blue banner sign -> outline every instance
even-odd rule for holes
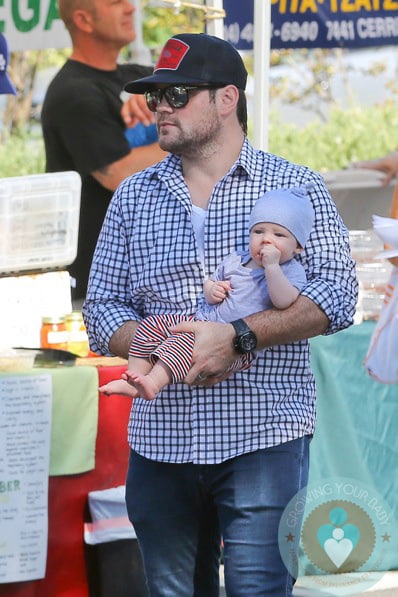
[[[262,0],[271,2],[271,49],[290,48],[332,48],[337,47],[356,48],[398,44],[398,0]],[[254,32],[254,0],[224,0],[223,5],[226,12],[224,36],[239,50],[253,50]]]

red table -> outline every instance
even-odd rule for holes
[[[88,503],[87,497],[90,491],[106,489],[124,484],[128,461],[129,451],[127,440],[127,426],[131,403],[131,399],[118,395],[106,396],[99,394],[99,414],[96,447],[95,469],[83,474],[49,478],[49,494],[48,507],[49,525],[48,548],[46,575],[44,579],[20,583],[0,584],[0,597],[87,597],[89,593],[87,570],[95,576],[95,571],[89,557],[86,565],[87,548],[84,544],[83,535],[83,523],[89,520]],[[119,377],[126,367],[122,366],[98,367],[100,384]]]

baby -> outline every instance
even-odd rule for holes
[[[111,381],[98,389],[105,394],[116,393],[153,400],[166,384],[182,382],[190,369],[195,338],[193,332],[171,333],[170,328],[184,321],[198,320],[228,323],[235,320],[269,308],[285,309],[293,303],[306,283],[306,275],[303,267],[294,257],[304,249],[314,223],[314,211],[305,187],[268,191],[256,202],[249,219],[249,249],[244,251],[234,251],[220,264],[217,270],[204,284],[203,293],[194,316],[174,314],[153,315],[142,320],[136,331],[129,350],[128,368],[120,380]],[[236,371],[250,368],[255,357],[255,352],[238,356],[227,371]]]

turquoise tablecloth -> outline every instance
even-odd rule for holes
[[[374,381],[367,373],[363,363],[375,325],[375,322],[364,322],[332,336],[318,337],[311,340],[311,357],[317,385],[318,404],[317,427],[311,446],[310,484],[329,477],[344,477],[358,480],[381,495],[398,520],[398,384],[388,385]],[[389,553],[388,568],[398,568],[398,553]]]

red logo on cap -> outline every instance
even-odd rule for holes
[[[172,38],[168,40],[155,66],[154,71],[155,72],[160,69],[177,70],[181,62],[189,49],[188,45],[180,40]]]

